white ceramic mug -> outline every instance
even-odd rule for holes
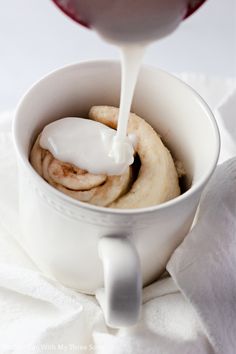
[[[39,267],[45,272],[67,286],[88,294],[93,294],[97,291],[108,324],[113,327],[128,326],[137,322],[140,310],[141,296],[141,287],[150,284],[162,273],[172,253],[181,242],[191,226],[202,190],[213,172],[217,162],[219,151],[219,134],[213,115],[200,96],[184,83],[169,74],[154,68],[143,68],[140,74],[133,101],[132,111],[144,118],[159,132],[175,157],[184,163],[187,175],[188,190],[180,196],[163,204],[142,209],[124,210],[109,209],[90,205],[74,200],[55,189],[42,179],[31,166],[28,159],[30,150],[37,135],[46,124],[62,117],[71,116],[86,117],[91,106],[96,105],[119,105],[120,85],[120,66],[118,62],[108,61],[88,61],[65,67],[50,74],[39,81],[26,93],[18,106],[14,122],[14,137],[19,163],[20,193],[20,214],[22,229],[21,243]],[[105,296],[101,296],[103,289],[105,285]]]

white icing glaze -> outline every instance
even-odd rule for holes
[[[55,121],[44,128],[41,136],[40,143],[41,147],[50,151],[54,157],[59,160],[73,164],[93,174],[121,175],[134,161],[134,151],[135,137],[127,138],[127,126],[134,90],[146,45],[127,45],[120,48],[122,55],[122,80],[120,110],[119,114],[117,131],[97,122],[81,118],[69,117]]]
[[[126,137],[122,140],[122,143],[116,139],[116,130],[110,128],[101,123],[86,119],[74,117],[68,117],[52,122],[44,128],[40,140],[41,147],[50,151],[54,157],[59,160],[73,164],[91,173],[96,174],[118,175],[123,173],[133,162],[134,158],[134,152],[133,145],[135,142],[134,136]],[[119,152],[114,155],[110,153],[114,146],[118,146],[117,151]]]

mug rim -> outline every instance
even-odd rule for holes
[[[28,157],[23,152],[21,148],[21,144],[18,137],[18,115],[21,108],[27,99],[32,90],[43,82],[57,74],[68,71],[79,66],[113,64],[120,65],[119,60],[105,59],[95,59],[91,60],[85,60],[63,66],[49,72],[34,83],[22,96],[16,108],[12,126],[13,140],[18,158],[24,166],[39,183],[43,183],[44,188],[50,193],[74,206],[90,211],[113,215],[133,215],[146,214],[165,209],[177,204],[191,196],[204,186],[204,185],[209,179],[213,173],[218,161],[220,150],[220,136],[219,129],[214,116],[210,108],[203,98],[190,86],[182,80],[166,71],[151,65],[143,65],[141,70],[157,72],[157,71],[176,81],[187,88],[195,97],[198,102],[204,109],[209,120],[210,120],[215,139],[216,149],[213,157],[206,172],[200,177],[198,181],[182,194],[170,200],[157,205],[140,208],[126,209],[114,208],[110,208],[94,205],[77,200],[63,193],[52,186],[41,177],[33,168],[29,161]]]

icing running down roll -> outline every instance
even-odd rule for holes
[[[30,154],[30,161],[35,170],[52,186],[69,196],[78,200],[95,205],[113,208],[139,208],[156,205],[177,197],[180,193],[179,180],[177,171],[171,155],[169,151],[162,142],[160,137],[146,121],[135,114],[131,113],[129,118],[128,129],[128,133],[134,133],[136,137],[135,156],[135,162],[122,175],[116,176],[107,176],[102,174],[98,175],[92,174],[66,161],[60,161],[53,156],[48,150],[43,149],[40,145],[40,133],[36,140]],[[93,120],[104,124],[114,129],[117,127],[118,113],[118,108],[107,106],[95,106],[90,109],[89,118]]]

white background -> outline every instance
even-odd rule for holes
[[[32,83],[50,71],[69,63],[92,58],[118,58],[118,53],[116,49],[103,41],[94,33],[79,26],[61,13],[50,0],[1,0],[0,17],[0,110],[14,108],[19,98]],[[193,16],[184,22],[176,32],[167,38],[151,46],[145,58],[145,62],[165,69],[172,72],[193,72],[206,74],[212,76],[231,77],[236,75],[236,0],[208,0],[206,4]]]

